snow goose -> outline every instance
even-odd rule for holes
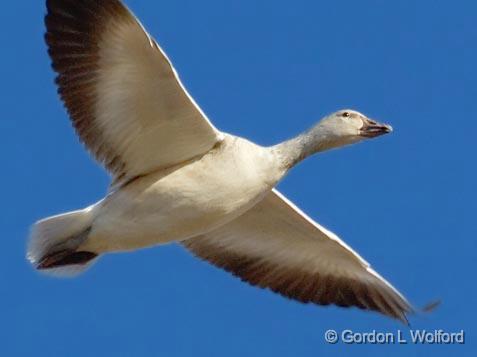
[[[104,253],[127,251],[178,241],[197,256],[234,274],[250,284],[269,289],[295,300],[325,305],[352,306],[375,311],[406,322],[406,314],[413,310],[407,300],[355,252],[335,235],[316,223],[274,188],[293,166],[313,154],[391,132],[391,126],[378,123],[355,111],[342,110],[328,116],[307,132],[295,138],[272,147],[262,147],[242,138],[223,133],[214,127],[184,88],[166,55],[129,10],[118,0],[47,0],[46,38],[59,92],[79,136],[89,151],[113,176],[112,188],[103,200],[85,209],[48,218],[38,222],[33,227],[26,256],[37,269],[53,274],[72,275],[82,272]]]

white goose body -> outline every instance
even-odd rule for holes
[[[259,146],[247,140],[226,134],[223,141],[200,158],[140,177],[113,192],[104,200],[97,204],[94,210],[94,218],[88,238],[79,249],[90,250],[99,253],[133,250],[173,241],[181,241],[210,231],[234,219],[252,207],[268,192],[272,189],[284,173],[279,164],[279,159],[273,150]]]
[[[26,257],[37,269],[47,273],[73,275],[84,271],[104,253],[133,250],[171,242],[179,242],[196,256],[230,272],[250,284],[269,289],[291,299],[323,305],[353,306],[382,313],[405,322],[407,313],[414,311],[406,299],[362,258],[334,234],[318,224],[274,188],[281,178],[299,162],[319,152],[351,144],[391,132],[391,127],[374,121],[353,110],[341,110],[326,117],[304,134],[269,148],[262,147],[244,139],[223,133],[213,126],[185,89],[165,53],[120,0],[47,0],[46,39],[59,91],[78,135],[89,151],[113,176],[113,188],[105,198],[91,207],[43,219],[33,226]]]

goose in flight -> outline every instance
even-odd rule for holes
[[[47,0],[46,39],[59,93],[78,135],[88,150],[113,176],[111,189],[105,198],[85,209],[44,219],[33,225],[26,256],[36,269],[56,275],[75,275],[85,270],[103,254],[130,251],[178,241],[194,255],[224,269],[252,285],[268,289],[294,300],[322,305],[352,306],[376,311],[407,323],[406,315],[414,310],[405,298],[361,257],[334,234],[318,224],[274,188],[292,167],[313,154],[383,135],[392,131],[390,126],[376,122],[353,110],[341,110],[326,117],[308,131],[295,138],[270,147],[262,147],[243,138],[224,133],[216,129],[185,89],[171,63],[161,48],[120,0]]]

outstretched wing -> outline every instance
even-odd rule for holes
[[[411,306],[399,292],[377,273],[356,253],[335,235],[316,223],[297,208],[277,191],[273,189],[263,201],[242,216],[230,223],[208,234],[190,239],[183,243],[193,254],[232,273],[250,284],[270,289],[289,298],[307,303],[311,302],[322,305],[334,304],[345,307],[354,306],[364,309],[374,310],[407,323],[406,313],[412,312]]]
[[[144,174],[161,167],[171,166],[207,152],[221,139],[221,133],[216,130],[186,91],[167,57],[156,42],[146,32],[134,15],[118,0],[47,0],[46,37],[53,68],[58,74],[56,81],[60,95],[68,111],[79,136],[96,159],[115,175],[116,179]]]

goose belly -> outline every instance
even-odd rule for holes
[[[93,224],[89,239],[86,241],[84,249],[89,249],[98,252],[127,251],[182,240],[208,232],[234,219],[258,203],[276,182],[270,179],[269,161],[263,153],[254,157],[241,150],[232,150],[228,149],[217,153],[213,153],[169,173],[160,172],[140,178],[113,194],[105,200]],[[262,166],[257,164],[263,161]]]

